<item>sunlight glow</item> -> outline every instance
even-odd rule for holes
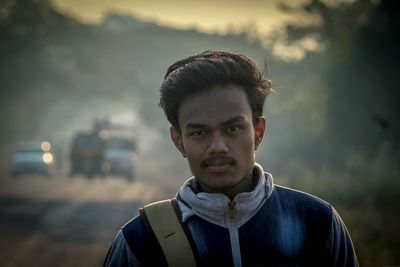
[[[319,52],[323,51],[326,47],[324,43],[318,42],[318,36],[309,36],[291,44],[289,44],[284,41],[277,42],[273,45],[272,50],[273,54],[284,61],[291,62],[289,61],[294,61],[303,59],[307,52]]]
[[[101,23],[105,15],[110,12],[116,12],[128,15],[132,15],[141,20],[146,21],[151,21],[166,26],[182,29],[196,29],[204,32],[219,33],[225,33],[232,29],[240,28],[244,25],[252,24],[256,26],[256,30],[265,35],[274,31],[286,21],[293,19],[293,14],[289,14],[281,11],[278,7],[279,0],[264,1],[258,0],[240,1],[236,0],[230,1],[225,0],[219,1],[206,0],[202,1],[184,1],[180,0],[168,1],[148,1],[140,0],[136,1],[122,0],[107,1],[87,0],[51,0],[52,4],[60,11],[74,17],[83,22],[90,23]],[[286,1],[288,5],[297,6],[307,1],[305,0]]]

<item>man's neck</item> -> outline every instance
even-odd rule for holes
[[[254,168],[252,172],[249,176],[248,178],[242,179],[240,183],[235,185],[234,186],[219,190],[214,190],[211,188],[209,188],[200,182],[198,180],[199,192],[216,193],[222,193],[228,197],[229,199],[233,200],[235,197],[237,195],[244,192],[248,192],[252,191],[255,187],[257,183],[258,179],[257,178],[259,175],[257,168]]]

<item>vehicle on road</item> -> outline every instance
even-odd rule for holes
[[[96,176],[121,176],[129,181],[133,181],[135,177],[136,161],[138,157],[136,143],[136,137],[131,129],[118,125],[113,125],[109,123],[104,124],[97,123],[90,132],[78,132],[73,139],[71,146],[70,159],[71,166],[70,171],[71,176],[78,175],[83,175],[89,178]]]
[[[126,178],[127,180],[132,181],[135,176],[135,164],[137,157],[136,149],[136,145],[134,141],[127,139],[114,137],[112,138],[108,138],[104,140],[104,145],[102,169],[103,173],[107,175],[113,175],[122,176]]]
[[[39,175],[50,176],[55,173],[54,155],[51,144],[47,141],[26,141],[18,144],[15,149],[12,155],[11,166],[11,172],[12,176],[29,175]]]
[[[103,157],[103,150],[104,144],[103,142],[97,133],[93,132],[88,133],[84,132],[81,132],[76,134],[72,142],[71,150],[70,155],[70,161],[71,165],[70,172],[71,176],[79,174],[87,176],[89,178],[102,173],[102,169],[101,169]]]

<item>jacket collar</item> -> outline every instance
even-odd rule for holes
[[[272,193],[274,185],[272,175],[264,172],[263,168],[257,162],[253,167],[257,169],[254,173],[258,174],[256,187],[251,191],[240,193],[231,201],[227,196],[221,193],[212,193],[198,192],[198,185],[196,179],[193,177],[188,180],[177,193],[177,198],[182,214],[182,221],[184,222],[193,215],[196,215],[210,222],[223,227],[228,227],[234,224],[239,227],[248,221],[261,207],[270,196]]]

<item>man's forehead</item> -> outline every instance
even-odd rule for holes
[[[178,112],[180,125],[183,127],[188,123],[195,124],[220,124],[233,119],[233,118],[244,117],[242,118],[252,117],[252,111],[246,95],[242,89],[235,86],[221,86],[221,87],[206,91],[200,93],[192,96],[183,102],[180,107]]]

